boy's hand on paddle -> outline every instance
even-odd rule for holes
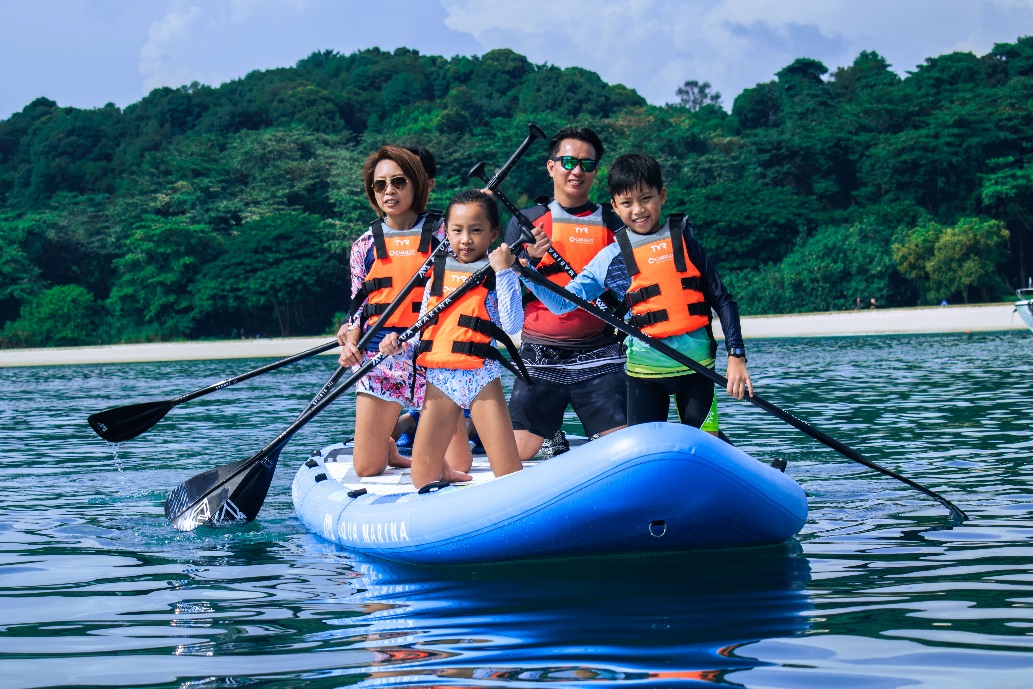
[[[379,350],[381,354],[389,355],[393,355],[401,352],[403,348],[399,343],[399,337],[398,333],[388,333],[381,342],[379,346]]]
[[[506,243],[502,243],[500,246],[489,254],[489,263],[495,272],[500,272],[510,268],[516,260]]]
[[[553,245],[551,238],[540,228],[536,226],[532,233],[536,241],[534,245],[525,245],[525,250],[529,256],[537,262],[546,255],[548,251]],[[521,259],[521,264],[527,266],[527,259]]]
[[[741,401],[746,395],[753,396],[753,391],[752,382],[748,373],[745,361],[742,358],[729,356],[726,376],[728,383],[726,390],[727,394]]]

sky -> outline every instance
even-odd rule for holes
[[[42,95],[64,106],[94,108],[112,102],[121,107],[139,100],[153,88],[201,82],[215,86],[253,71],[292,65],[312,52],[330,49],[344,54],[375,46],[388,50],[403,46],[434,55],[479,55],[496,48],[510,48],[537,64],[584,67],[598,73],[606,82],[626,84],[655,105],[677,101],[675,90],[687,80],[709,81],[727,109],[742,90],[773,79],[776,72],[801,56],[821,60],[830,70],[850,64],[863,49],[879,52],[902,77],[929,57],[954,51],[989,52],[994,44],[1033,34],[1033,0],[564,0],[85,0],[0,0],[0,119],[5,119]]]

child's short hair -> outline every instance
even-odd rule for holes
[[[401,169],[405,177],[414,187],[413,205],[411,209],[418,213],[423,213],[426,209],[429,192],[429,182],[428,175],[419,158],[414,154],[403,148],[395,146],[382,146],[366,159],[363,169],[363,176],[366,195],[371,207],[377,212],[381,212],[372,186],[376,165],[383,160],[389,159],[395,162]]]
[[[444,222],[447,227],[451,212],[454,206],[459,205],[476,204],[481,205],[487,215],[491,229],[497,232],[501,232],[501,222],[498,207],[494,197],[478,189],[466,189],[455,194],[446,207],[444,215]]]
[[[664,188],[660,166],[656,160],[650,156],[645,154],[636,153],[623,155],[616,159],[610,169],[608,176],[608,190],[612,198],[624,193],[635,190],[640,187],[653,188],[658,191]]]
[[[604,153],[603,143],[597,134],[591,129],[587,127],[566,127],[559,130],[549,143],[549,156],[555,156],[563,140],[572,139],[584,142],[593,146],[597,160],[601,160]]]

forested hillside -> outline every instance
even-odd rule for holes
[[[887,306],[998,299],[1029,278],[1033,232],[1033,38],[1022,38],[981,57],[959,52],[930,59],[903,80],[876,53],[863,53],[849,66],[830,71],[818,61],[802,58],[735,98],[729,113],[695,81],[679,92],[683,103],[657,108],[623,85],[608,85],[590,71],[533,64],[509,50],[447,59],[406,50],[314,53],[293,67],[255,73],[218,87],[160,88],[129,108],[68,109],[42,97],[0,124],[0,320],[3,346],[59,345],[183,338],[327,333],[348,301],[347,258],[350,243],[373,219],[361,188],[361,162],[380,143],[422,143],[437,154],[440,174],[430,205],[442,208],[453,191],[469,185],[465,173],[478,159],[501,165],[534,122],[550,133],[569,123],[589,124],[608,146],[594,198],[603,202],[607,163],[622,152],[645,151],[660,159],[671,196],[666,210],[685,209],[746,314],[854,308],[857,297]],[[550,190],[541,143],[513,171],[503,190],[522,203]]]

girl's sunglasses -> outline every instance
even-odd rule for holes
[[[594,159],[580,159],[573,156],[559,156],[557,157],[550,157],[549,160],[560,163],[563,169],[568,170],[574,170],[580,164],[584,173],[590,173],[595,171],[598,161]]]
[[[408,181],[404,176],[396,176],[388,179],[377,179],[372,182],[371,187],[376,194],[384,194],[389,183],[396,191],[402,191],[406,189]]]

